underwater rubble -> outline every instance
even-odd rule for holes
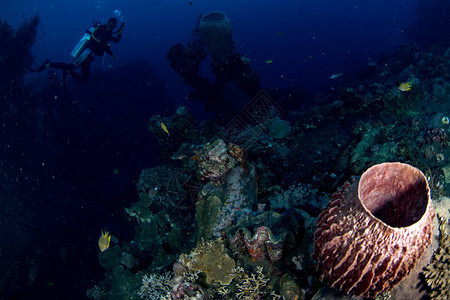
[[[329,94],[319,93],[308,107],[299,110],[291,109],[287,114],[268,119],[259,124],[247,123],[235,139],[245,142],[239,143],[225,140],[221,135],[223,128],[207,122],[196,122],[186,107],[180,107],[171,117],[153,116],[149,122],[149,131],[159,140],[160,166],[143,170],[137,186],[139,199],[124,210],[135,227],[135,235],[114,244],[106,251],[99,254],[100,263],[106,270],[106,279],[87,292],[91,299],[202,299],[346,299],[350,297],[328,287],[327,281],[321,282],[313,251],[313,242],[319,215],[329,202],[339,205],[332,196],[346,182],[364,173],[369,167],[386,162],[402,162],[422,171],[428,183],[433,204],[445,219],[449,217],[450,200],[446,197],[450,180],[450,142],[449,138],[450,94],[450,44],[425,50],[413,45],[405,45],[392,55],[377,63],[372,63],[363,71],[332,89]],[[439,227],[434,224],[433,247],[420,246],[423,256],[411,274],[402,273],[391,287],[381,280],[375,292],[364,295],[378,299],[411,299],[411,295],[441,299],[449,293],[445,288],[445,264],[449,254],[444,249],[447,237],[442,220]],[[282,106],[288,99],[278,89],[267,89],[267,93]],[[435,252],[429,266],[424,269],[431,256],[440,231],[440,247]],[[409,82],[410,89],[402,91],[398,85]],[[409,294],[400,294],[403,286],[411,286]],[[331,205],[328,212],[331,219],[336,212]],[[320,254],[325,258],[331,256],[329,252]],[[350,272],[358,272],[350,263]],[[168,134],[163,130],[161,123],[165,124]],[[399,248],[400,261],[404,250]],[[324,262],[322,271],[330,266]]]

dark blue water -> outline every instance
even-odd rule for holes
[[[339,82],[329,78],[334,74],[342,73],[347,77],[362,69],[368,62],[376,62],[407,42],[437,41],[443,35],[438,29],[433,36],[424,35],[424,28],[412,26],[422,17],[429,17],[434,11],[418,12],[418,1],[366,0],[257,1],[243,0],[221,1],[150,1],[59,1],[3,0],[0,5],[0,17],[17,29],[23,21],[37,14],[40,18],[37,39],[32,49],[35,66],[46,60],[71,62],[70,51],[95,18],[104,23],[116,9],[121,10],[126,23],[122,41],[112,47],[117,60],[97,58],[93,64],[91,81],[85,86],[69,81],[69,94],[64,94],[59,80],[61,72],[38,75],[27,73],[23,82],[31,83],[34,88],[22,90],[22,94],[14,98],[19,110],[3,114],[4,134],[1,138],[0,181],[2,193],[0,200],[0,293],[7,299],[30,299],[31,295],[42,295],[42,299],[82,299],[86,289],[103,279],[103,271],[97,260],[98,251],[97,242],[101,227],[107,228],[122,240],[131,240],[132,230],[122,210],[136,200],[135,183],[141,171],[158,163],[156,141],[147,130],[147,120],[155,114],[172,115],[179,104],[189,105],[199,118],[208,118],[200,103],[192,103],[185,100],[188,88],[171,69],[165,56],[169,48],[179,42],[184,44],[189,41],[199,16],[212,11],[224,11],[233,25],[233,37],[237,51],[251,60],[251,66],[260,76],[262,88],[287,88],[293,86],[313,92],[326,91]],[[430,28],[440,28],[440,24],[428,21]],[[3,112],[7,111],[9,103],[2,103]],[[206,63],[204,73],[210,72]]]
[[[122,43],[114,47],[117,58],[115,66],[134,57],[145,57],[156,69],[159,75],[173,88],[177,90],[184,89],[177,82],[165,59],[166,50],[175,43],[188,41],[199,15],[216,10],[226,12],[233,26],[233,34],[238,51],[252,59],[252,67],[262,75],[262,83],[266,86],[273,85],[284,87],[294,84],[316,89],[328,84],[330,75],[341,72],[349,73],[391,51],[408,40],[404,31],[416,18],[417,1],[320,1],[301,1],[287,0],[277,4],[273,1],[196,1],[190,6],[188,1],[135,1],[123,3],[119,1],[38,1],[10,1],[3,2],[7,8],[2,10],[1,17],[18,22],[24,17],[39,13],[42,20],[38,41],[35,48],[37,61],[51,58],[56,61],[70,60],[70,51],[94,18],[105,22],[116,8],[121,10],[126,22],[126,28]],[[268,65],[264,62],[268,59],[272,59],[274,63]]]

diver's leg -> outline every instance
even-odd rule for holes
[[[48,67],[46,68],[54,68],[59,69],[70,72],[74,70],[74,68],[73,64],[69,63],[70,64],[59,62],[60,63],[56,63],[48,62]]]
[[[75,68],[73,64],[72,63],[66,64],[68,63],[61,63],[63,62],[55,63],[50,62],[48,63],[49,67],[47,68],[54,68],[63,70],[63,80],[62,82],[64,87],[65,87],[66,79],[66,77],[68,73],[72,75],[71,76],[75,78],[77,74],[73,72]],[[73,75],[75,74],[75,76]]]
[[[89,78],[90,72],[90,68],[91,58],[89,57],[82,62],[80,66],[81,68],[81,74],[71,71],[68,72],[75,80],[81,83],[87,83]]]
[[[83,82],[86,83],[88,82],[90,76],[90,72],[91,56],[89,56],[81,65],[81,75],[83,79]]]
[[[92,59],[88,58],[86,60],[82,62],[81,67],[81,74],[79,74],[73,71],[73,70],[68,72],[75,80],[81,83],[87,83],[89,78],[90,70],[90,64],[91,60]]]
[[[86,82],[82,75],[79,74],[73,71],[69,72],[69,73],[72,77],[72,78],[81,83],[86,83]]]
[[[50,61],[47,59],[44,63],[37,68],[35,69],[29,69],[29,71],[34,72],[41,72],[50,67]]]
[[[45,70],[45,69],[54,68],[64,70],[70,72],[74,70],[75,68],[73,64],[72,63],[66,64],[68,63],[58,62],[51,62],[48,60],[46,60],[42,65],[35,69],[29,71],[37,72],[41,72]]]

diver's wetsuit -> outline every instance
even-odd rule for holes
[[[83,83],[87,83],[89,78],[90,72],[90,64],[92,61],[94,55],[100,56],[104,54],[104,52],[108,53],[111,56],[113,56],[113,52],[111,51],[109,41],[117,43],[121,40],[121,31],[123,24],[119,30],[117,36],[113,36],[111,30],[108,30],[108,26],[105,24],[99,26],[93,33],[91,39],[88,40],[86,46],[86,50],[89,49],[92,51],[78,66],[74,65],[75,60],[71,63],[53,62],[47,61],[42,65],[38,68],[33,71],[40,72],[46,69],[51,68],[55,68],[63,70],[63,83],[68,72],[76,81]],[[79,67],[81,67],[81,74],[74,72],[74,70]]]

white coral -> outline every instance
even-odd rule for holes
[[[170,273],[166,273],[162,275],[154,274],[144,275],[142,279],[142,285],[138,294],[141,299],[160,300],[170,299],[171,289],[171,282],[172,276]]]

